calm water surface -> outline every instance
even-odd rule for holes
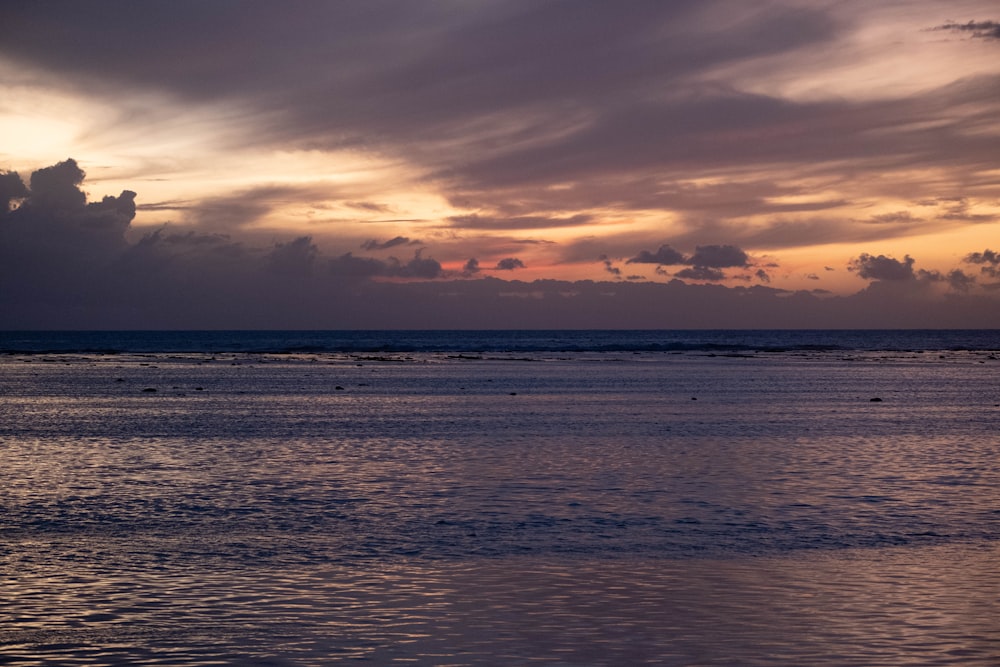
[[[710,356],[706,353],[620,352],[484,354],[408,353],[161,353],[5,355],[0,364],[0,664],[208,664],[319,665],[348,660],[380,664],[741,664],[994,665],[1000,660],[1000,364],[991,351],[829,351]]]

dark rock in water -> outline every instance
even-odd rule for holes
[[[339,386],[335,386],[335,390],[342,391],[344,390],[344,387],[337,385]]]
[[[142,389],[142,392],[147,393],[153,393],[157,391],[157,389],[155,388],[146,388]]]
[[[878,397],[874,397],[870,399],[870,402],[881,402],[884,400]]]

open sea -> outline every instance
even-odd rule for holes
[[[1000,665],[1000,331],[672,331],[0,332],[0,665],[973,665]]]

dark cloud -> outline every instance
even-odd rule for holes
[[[86,175],[72,158],[55,165],[37,170],[31,175],[29,188],[18,188],[10,175],[4,180],[6,191],[21,200],[21,205],[12,211],[8,204],[0,214],[0,246],[11,254],[6,261],[13,266],[25,266],[34,270],[49,263],[38,261],[46,257],[61,257],[64,264],[55,270],[67,271],[86,268],[86,263],[106,261],[126,247],[125,233],[136,213],[135,193],[125,190],[117,197],[107,196],[98,202],[87,202],[85,194],[79,187]]]
[[[229,235],[216,233],[203,233],[190,230],[186,231],[172,232],[167,225],[143,235],[130,249],[158,247],[167,249],[171,255],[185,255],[202,252],[208,250],[214,253],[220,252],[231,255],[237,255],[242,254],[242,244],[232,242]]]
[[[463,275],[470,276],[479,273],[481,270],[479,262],[476,258],[471,258],[466,261],[463,267]]]
[[[984,274],[996,278],[1000,278],[1000,253],[989,249],[979,252],[974,252],[967,255],[962,259],[965,263],[981,265],[980,271]]]
[[[388,275],[388,270],[386,262],[370,257],[357,257],[350,252],[328,260],[328,266],[330,273],[338,277],[353,278],[367,278]]]
[[[696,267],[722,268],[727,267],[746,267],[749,263],[749,258],[743,250],[733,245],[707,245],[696,247],[695,253],[686,261]]]
[[[201,282],[205,284],[232,279],[243,280],[249,272],[257,268],[257,262],[267,255],[267,251],[253,252],[224,234],[206,234],[193,231],[173,231],[166,226],[144,234],[136,243],[124,247],[111,265],[110,273],[136,293],[168,290],[171,283],[179,286]]]
[[[771,279],[769,274],[763,269],[758,269],[754,274],[757,279],[763,283],[770,283]]]
[[[676,265],[686,263],[685,256],[668,245],[661,245],[654,253],[647,250],[642,250],[635,256],[627,260],[627,264],[636,263],[645,263],[663,265]]]
[[[960,32],[968,33],[971,37],[976,38],[996,40],[1000,40],[1000,23],[991,20],[983,21],[977,21],[971,20],[966,23],[953,23],[951,22],[937,26],[932,30]]]
[[[976,281],[975,276],[970,276],[959,269],[953,269],[946,274],[946,281],[953,290],[960,292],[967,292],[972,288]]]
[[[395,274],[396,276],[406,278],[434,279],[442,276],[442,267],[440,263],[432,258],[425,258],[421,256],[421,252],[417,251],[414,257],[405,264],[401,264]]]
[[[525,268],[524,262],[517,258],[506,258],[499,260],[494,268],[497,270],[503,270],[508,271],[518,269]]]
[[[680,270],[673,275],[678,278],[705,281],[720,281],[725,279],[725,275],[721,270],[705,266],[693,266]]]
[[[902,261],[883,255],[874,256],[864,252],[857,258],[851,260],[847,270],[857,272],[860,278],[882,281],[900,281],[911,280],[916,277],[913,269],[914,259],[907,254]]]
[[[644,250],[628,260],[627,263],[648,263],[662,265],[675,265],[682,264],[690,266],[696,269],[715,269],[733,267],[746,268],[750,263],[749,258],[745,251],[735,245],[705,245],[697,246],[694,253],[688,258],[668,245],[661,245],[655,253]],[[688,278],[696,275],[709,276],[719,276],[721,272],[689,270],[685,274]],[[718,280],[722,278],[715,277],[698,279]]]
[[[82,207],[86,201],[86,195],[77,187],[84,181],[85,173],[79,167],[75,160],[69,159],[55,165],[39,169],[32,173],[30,180],[31,200],[30,205],[50,209],[76,209]]]
[[[684,265],[688,267],[674,274],[678,278],[709,281],[720,281],[727,278],[721,268],[746,268],[750,266],[750,259],[746,252],[735,245],[697,245],[694,253],[687,257],[669,245],[661,245],[656,252],[644,250],[628,260],[627,263],[642,263],[657,264],[659,268],[665,265]],[[770,277],[764,269],[759,269],[755,275],[761,282],[768,282]],[[751,276],[737,276],[741,279],[750,280]],[[665,275],[667,273],[658,268],[657,273]]]
[[[273,271],[282,275],[307,275],[311,274],[319,256],[319,249],[312,241],[311,237],[303,236],[286,243],[277,243],[268,255],[268,260]]]
[[[616,276],[621,276],[621,268],[614,266],[613,261],[606,257],[602,257],[601,260],[603,263],[605,272],[609,273]]]
[[[0,174],[0,216],[8,213],[14,203],[28,196],[29,193],[24,183],[17,172],[5,172]]]
[[[883,255],[875,256],[865,253],[850,261],[848,270],[857,273],[860,277],[874,281],[868,289],[890,290],[889,285],[896,285],[908,290],[908,286],[920,291],[933,283],[944,284],[953,292],[968,293],[976,284],[976,278],[957,268],[946,272],[936,270],[914,269],[915,260],[907,254],[902,261]],[[897,296],[904,296],[900,292]],[[882,293],[889,294],[888,290]]]
[[[356,257],[350,252],[327,261],[329,272],[335,276],[354,279],[379,277],[415,279],[433,279],[441,277],[443,273],[440,263],[431,258],[424,258],[419,249],[411,259],[405,263],[394,257],[384,260],[368,257]]]
[[[364,242],[361,247],[366,250],[370,251],[375,250],[382,250],[392,248],[401,245],[415,243],[408,238],[408,237],[398,236],[381,243],[374,239],[371,239]]]

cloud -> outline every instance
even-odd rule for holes
[[[401,245],[413,243],[408,237],[398,236],[381,243],[374,239],[371,239],[364,242],[361,247],[366,250],[370,251],[375,250],[383,250],[392,248]]]
[[[899,211],[895,212],[875,215],[862,222],[870,224],[909,224],[923,221],[922,219],[914,216],[908,211]]]
[[[748,326],[918,326],[930,316],[941,326],[1000,326],[998,301],[963,272],[914,271],[913,260],[861,255],[854,269],[873,279],[897,272],[917,279],[877,282],[852,297],[817,296],[810,293],[792,293],[762,285],[733,287],[681,282],[651,283],[617,272],[605,282],[540,280],[525,282],[478,277],[479,262],[470,258],[463,268],[475,280],[441,280],[453,277],[426,251],[416,251],[409,259],[369,257],[340,252],[328,254],[312,236],[301,235],[259,246],[228,234],[165,225],[129,240],[137,197],[130,191],[89,202],[82,189],[84,173],[75,162],[67,161],[35,172],[31,188],[8,177],[0,181],[20,206],[0,212],[0,326],[32,328],[225,328],[436,327],[451,326],[586,327]],[[687,261],[697,258],[706,265],[687,264],[677,277],[711,283],[724,279],[724,268],[750,263],[742,249],[733,245],[700,245]],[[966,255],[966,264],[991,269],[1000,265],[999,253],[988,249]],[[925,285],[950,286],[950,299],[936,301],[932,290],[911,292],[902,300],[893,288]],[[514,256],[506,258],[513,269],[524,263]],[[604,256],[605,269],[617,269],[611,258]],[[505,298],[513,293],[531,298]]]
[[[976,285],[976,277],[968,274],[957,268],[944,272],[934,269],[914,269],[915,260],[907,254],[902,261],[883,255],[874,256],[866,253],[851,261],[847,270],[858,273],[859,277],[873,280],[868,290],[881,290],[886,294],[892,293],[903,297],[906,290],[910,290],[909,294],[905,294],[909,299],[917,291],[927,290],[933,284],[944,284],[954,293],[969,293]],[[897,287],[905,292],[894,291]]]
[[[463,275],[470,276],[479,273],[481,270],[479,262],[476,258],[471,258],[466,261],[463,267]]]
[[[625,263],[643,263],[656,264],[661,267],[665,265],[685,265],[689,267],[674,274],[678,278],[709,281],[720,281],[726,278],[725,273],[718,269],[734,267],[745,268],[750,266],[750,259],[746,252],[734,245],[698,245],[691,256],[687,257],[669,245],[661,245],[655,253],[644,249]],[[761,268],[755,275],[762,282],[770,281],[770,276]],[[658,269],[657,273],[666,274]],[[749,279],[748,275],[743,279]]]
[[[351,278],[367,278],[388,275],[389,271],[387,263],[379,259],[368,257],[356,257],[350,251],[327,261],[330,274],[340,277]]]
[[[967,197],[952,197],[950,198],[939,198],[937,201],[945,206],[945,211],[938,216],[939,220],[962,221],[976,223],[994,222],[998,217],[992,214],[980,213],[975,213],[971,212],[972,204]]]
[[[951,22],[936,26],[932,30],[945,31],[962,32],[969,33],[973,38],[977,38],[991,40],[1000,40],[1000,23],[991,20],[983,21],[970,21],[966,23],[955,23]]]
[[[348,201],[343,204],[348,207],[371,212],[383,213],[387,213],[391,211],[390,207],[380,204],[372,202],[356,201]]]
[[[746,267],[749,263],[749,258],[743,250],[733,245],[707,245],[696,247],[695,253],[686,262],[696,267],[722,268],[727,267]]]
[[[245,229],[263,221],[277,208],[290,201],[299,201],[312,195],[311,189],[292,186],[265,185],[244,189],[233,193],[207,198],[182,207],[186,214],[186,221],[199,227],[215,230],[230,230]]]
[[[57,209],[74,209],[82,207],[86,201],[86,196],[78,187],[83,181],[86,175],[73,158],[52,166],[39,169],[32,173],[30,180],[31,200],[31,205],[42,208]]]
[[[705,266],[694,266],[677,271],[674,275],[678,278],[683,278],[695,280],[714,281],[720,281],[725,279],[725,275],[721,270]]]
[[[327,264],[330,274],[340,277],[357,279],[378,277],[416,279],[435,279],[441,277],[443,273],[442,267],[439,262],[431,258],[424,258],[419,249],[411,259],[405,263],[394,257],[384,260],[368,257],[357,257],[349,252],[329,260]]]
[[[0,216],[8,213],[13,203],[28,196],[29,192],[17,172],[5,172],[0,174]]]
[[[613,265],[613,261],[605,256],[602,256],[601,260],[603,263],[605,272],[609,273],[616,276],[621,276],[622,272],[620,268]]]
[[[524,216],[502,217],[474,215],[455,216],[448,218],[449,226],[464,229],[495,230],[525,230],[544,229],[585,225],[594,221],[590,215],[576,215],[562,218],[539,216]]]
[[[907,254],[902,261],[883,255],[874,256],[863,252],[859,257],[852,259],[847,270],[857,272],[860,278],[883,281],[900,281],[911,280],[916,277],[913,270],[914,260]]]
[[[499,260],[494,268],[497,270],[511,271],[517,269],[525,268],[525,264],[518,258],[505,258],[500,260]]]
[[[1000,253],[986,248],[983,252],[974,252],[967,255],[963,258],[963,262],[971,264],[981,265],[980,270],[983,274],[996,278],[1000,277]]]
[[[705,245],[697,246],[694,253],[690,257],[686,257],[681,253],[668,245],[661,245],[656,252],[644,250],[628,260],[627,263],[653,263],[661,265],[676,265],[681,264],[693,266],[717,268],[734,267],[747,267],[749,263],[749,256],[741,248],[731,245]]]
[[[319,249],[312,241],[311,237],[303,236],[286,243],[277,243],[271,251],[268,257],[269,264],[274,272],[283,275],[307,275],[311,274],[319,256]]]
[[[686,263],[685,257],[679,252],[668,245],[661,245],[654,253],[647,250],[642,250],[635,256],[627,260],[626,264],[637,263],[645,263],[663,265],[676,265]]]
[[[137,294],[169,290],[174,284],[177,292],[185,292],[183,285],[200,283],[206,285],[228,280],[246,280],[247,274],[268,265],[268,250],[249,250],[242,243],[232,241],[228,235],[199,233],[194,231],[174,231],[165,226],[146,233],[133,244],[124,246],[116,255],[108,273]],[[278,268],[280,273],[282,252],[278,250]]]
[[[432,258],[425,258],[421,256],[421,251],[418,250],[412,259],[405,264],[401,265],[394,275],[405,278],[434,279],[442,276],[442,266],[438,261]]]
[[[136,213],[135,192],[124,190],[118,197],[106,196],[99,202],[87,202],[85,193],[78,187],[86,176],[75,160],[69,159],[55,165],[34,171],[30,178],[30,187],[17,186],[17,174],[8,175],[3,180],[7,205],[0,213],[0,247],[9,254],[5,261],[11,266],[21,266],[33,272],[49,265],[45,258],[60,258],[53,269],[61,271],[85,270],[88,262],[107,261],[126,247],[125,233]],[[10,211],[10,200],[19,199],[22,203]]]
[[[950,287],[954,290],[960,292],[967,292],[972,288],[976,281],[975,276],[970,276],[959,269],[953,269],[946,274],[946,279]]]

